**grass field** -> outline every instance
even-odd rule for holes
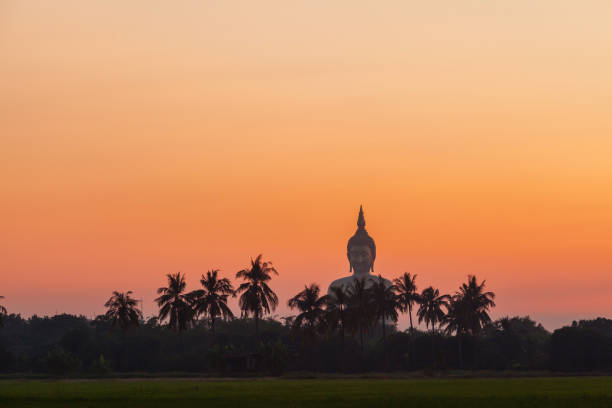
[[[224,381],[196,380],[98,380],[70,381],[8,380],[0,381],[0,407],[206,407],[368,407],[372,408],[397,407],[612,407],[612,377],[585,377],[573,378],[556,378],[458,379],[421,380],[417,379],[346,379],[300,380],[272,379]]]

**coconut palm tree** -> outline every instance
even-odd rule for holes
[[[388,285],[380,274],[373,284],[370,290],[372,295],[373,314],[380,320],[382,326],[383,344],[386,344],[386,331],[385,318],[393,322],[397,322],[398,316],[398,306],[397,297],[395,293],[395,287],[392,285]]]
[[[470,313],[464,298],[455,295],[450,300],[448,304],[448,311],[442,323],[446,325],[445,332],[450,335],[454,333],[456,334],[458,345],[459,367],[463,369],[463,359],[462,342],[464,334],[468,332],[469,320]]]
[[[158,288],[157,293],[162,295],[155,299],[159,309],[159,320],[162,321],[168,318],[170,327],[176,331],[182,331],[188,328],[193,320],[194,314],[189,298],[185,292],[186,286],[185,276],[179,272],[175,274],[167,274],[168,286]]]
[[[398,304],[400,312],[409,312],[410,328],[411,334],[414,330],[412,316],[412,310],[414,305],[419,303],[420,298],[415,281],[417,274],[412,275],[406,272],[400,277],[393,280],[398,298]]]
[[[410,360],[414,359],[415,354],[414,345],[414,331],[412,313],[414,304],[418,305],[420,300],[420,295],[417,291],[417,287],[415,281],[417,276],[416,274],[412,275],[406,271],[403,275],[398,278],[394,279],[394,283],[398,297],[399,310],[404,313],[408,311],[410,322]]]
[[[491,321],[490,317],[488,313],[491,307],[495,307],[494,299],[496,295],[492,292],[485,292],[484,290],[486,281],[484,279],[481,284],[478,284],[476,277],[472,275],[468,275],[468,279],[467,283],[463,283],[454,297],[460,299],[464,302],[466,310],[466,330],[473,335],[478,335],[482,329],[483,326]]]
[[[3,324],[3,317],[7,314],[7,310],[4,306],[0,305],[0,328]],[[4,296],[0,296],[0,299],[4,299]]]
[[[314,337],[316,332],[320,327],[324,319],[325,313],[325,307],[328,297],[327,295],[319,296],[320,292],[319,286],[313,283],[309,286],[305,286],[303,291],[300,292],[288,301],[288,306],[292,309],[297,309],[301,312],[293,319],[293,328],[297,329],[301,328],[305,328],[309,336]]]
[[[353,333],[359,332],[361,353],[364,349],[364,335],[370,327],[373,319],[372,295],[371,291],[367,288],[365,279],[356,279],[351,287],[346,289],[348,299],[347,318],[347,325]]]
[[[210,319],[210,327],[213,333],[213,337],[215,337],[215,320],[221,316],[226,320],[235,317],[227,304],[228,296],[236,297],[236,294],[230,281],[226,278],[219,278],[218,275],[219,270],[209,270],[206,274],[201,276],[200,282],[203,289],[198,289],[191,292],[187,295],[193,308],[196,317],[200,315],[208,316]]]
[[[142,312],[137,306],[137,300],[131,297],[132,291],[123,292],[113,291],[113,295],[109,299],[104,306],[108,309],[104,316],[105,320],[110,321],[113,328],[117,325],[124,331],[133,326],[138,326],[141,318],[142,320]]]
[[[450,299],[449,295],[440,295],[439,290],[431,287],[424,289],[420,296],[420,304],[417,313],[419,323],[425,321],[427,329],[431,326],[432,335],[435,329],[435,325],[443,321],[445,314],[441,307],[447,307]]]
[[[446,331],[449,334],[456,333],[459,357],[459,366],[463,369],[463,361],[462,342],[464,335],[469,334],[476,336],[479,334],[483,326],[491,321],[490,317],[488,313],[489,309],[495,306],[494,300],[495,294],[492,292],[484,292],[485,280],[479,285],[475,276],[469,275],[467,283],[463,283],[459,289],[453,296],[449,304],[447,316],[445,317]]]
[[[326,319],[328,325],[330,329],[334,330],[339,327],[340,329],[342,350],[344,350],[346,321],[346,315],[348,306],[349,298],[345,291],[340,287],[330,287],[330,293],[327,298]]]
[[[237,292],[242,293],[239,299],[239,305],[241,309],[243,318],[250,314],[254,317],[256,334],[257,339],[259,339],[259,333],[258,324],[261,316],[275,310],[278,304],[278,297],[267,284],[272,278],[271,274],[279,275],[277,271],[273,266],[271,262],[263,262],[261,253],[255,259],[251,259],[251,266],[237,272],[235,277],[244,279],[246,281],[240,285]]]
[[[439,290],[431,287],[424,289],[420,296],[420,305],[417,314],[419,322],[425,321],[427,329],[431,326],[432,350],[432,363],[435,362],[435,346],[434,342],[435,340],[434,336],[436,323],[440,323],[444,320],[445,314],[442,308],[448,308],[448,302],[451,298],[447,295],[440,295]]]

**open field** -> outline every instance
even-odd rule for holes
[[[557,378],[457,379],[424,380],[412,379],[370,379],[300,380],[272,379],[223,381],[201,380],[106,380],[60,381],[14,380],[0,381],[0,407],[175,407],[322,407],[465,407],[612,407],[612,377],[564,377]]]

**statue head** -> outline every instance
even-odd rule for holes
[[[357,224],[358,228],[354,235],[349,239],[347,247],[347,255],[350,265],[351,271],[354,270],[356,274],[360,275],[369,273],[369,271],[373,271],[373,266],[376,255],[376,248],[375,243],[372,237],[370,237],[365,228],[365,220],[362,207],[360,209]]]

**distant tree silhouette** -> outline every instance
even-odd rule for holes
[[[407,272],[398,278],[394,279],[394,284],[396,292],[398,296],[398,304],[399,310],[403,313],[408,312],[410,324],[410,361],[413,362],[415,357],[414,340],[414,331],[412,315],[413,307],[419,304],[420,299],[420,295],[417,291],[417,287],[415,281],[417,276],[416,274],[412,275]]]
[[[3,324],[3,319],[4,317],[7,313],[7,309],[2,305],[0,305],[0,328]],[[4,299],[4,296],[0,296],[0,299]]]
[[[159,309],[159,320],[162,321],[168,318],[170,328],[176,331],[182,331],[187,329],[190,325],[194,317],[194,313],[188,297],[185,293],[186,285],[185,276],[179,272],[175,274],[167,274],[168,286],[158,288],[157,293],[162,295],[155,299]]]
[[[210,318],[210,327],[213,333],[213,338],[215,335],[215,320],[221,316],[226,320],[235,317],[227,304],[228,297],[236,295],[230,280],[226,278],[219,278],[218,275],[219,270],[211,270],[201,277],[200,282],[203,288],[192,291],[187,296],[193,306],[195,316],[203,315]]]
[[[456,332],[456,336],[458,344],[458,353],[459,367],[463,369],[463,352],[462,345],[463,337],[468,331],[469,321],[471,313],[465,300],[465,299],[459,296],[453,296],[448,303],[448,311],[442,323],[446,325],[445,332],[450,335]]]
[[[386,329],[385,320],[387,319],[393,322],[397,322],[398,316],[398,306],[397,297],[395,293],[395,287],[392,285],[387,285],[385,281],[380,274],[373,284],[370,290],[372,295],[373,314],[380,320],[382,326],[383,346],[386,346]]]
[[[424,289],[420,296],[420,304],[417,313],[419,323],[425,321],[428,330],[431,326],[432,334],[435,329],[435,325],[443,321],[445,314],[443,307],[447,307],[450,296],[448,295],[440,295],[439,290],[431,287]]]
[[[130,327],[139,325],[139,320],[142,319],[142,312],[137,306],[137,300],[131,297],[132,291],[122,292],[114,291],[113,294],[105,304],[104,306],[108,309],[104,316],[104,319],[111,322],[111,326],[114,327],[117,325],[124,331]]]
[[[256,337],[259,339],[259,320],[263,315],[275,310],[278,304],[278,297],[267,284],[271,279],[271,274],[278,274],[277,270],[273,267],[271,262],[262,262],[262,254],[259,254],[255,259],[251,259],[251,266],[236,273],[236,278],[241,278],[246,281],[239,286],[237,292],[242,293],[239,299],[239,304],[243,316],[253,315],[255,322]]]
[[[480,335],[499,345],[507,366],[519,368],[544,368],[549,364],[548,353],[550,350],[548,348],[551,334],[541,325],[530,319],[529,316],[521,317],[510,317],[506,316],[494,322],[487,324],[483,329]]]
[[[445,317],[445,313],[442,309],[443,307],[448,308],[449,295],[440,295],[439,290],[430,286],[422,291],[420,298],[420,305],[417,314],[419,322],[425,321],[427,328],[431,327],[432,353],[432,363],[435,363],[435,340],[434,336],[435,332],[435,324],[443,321]]]
[[[484,325],[491,322],[488,312],[490,308],[495,307],[494,299],[496,295],[492,292],[484,292],[485,280],[478,284],[476,277],[472,275],[468,275],[468,282],[462,284],[458,291],[453,297],[462,301],[466,310],[466,322],[465,320],[466,330],[473,335],[478,335]]]
[[[349,301],[349,297],[341,287],[332,287],[330,290],[330,294],[327,298],[326,319],[328,326],[331,330],[336,330],[339,326],[341,337],[341,345],[344,352],[345,339],[346,315]]]
[[[292,309],[297,309],[301,312],[293,319],[293,329],[305,329],[310,337],[314,337],[320,328],[325,316],[325,307],[328,299],[327,295],[319,296],[320,292],[319,286],[313,283],[309,286],[305,286],[303,291],[300,292],[288,301],[288,306]]]
[[[475,336],[479,334],[484,326],[492,321],[488,313],[490,308],[495,306],[494,300],[495,294],[492,292],[484,292],[485,282],[478,284],[475,276],[468,275],[468,282],[462,284],[458,291],[453,295],[448,304],[448,312],[444,319],[443,323],[446,324],[446,332],[449,334],[456,333],[458,348],[459,367],[463,368],[463,354],[462,345],[464,335],[469,333]]]
[[[414,305],[419,303],[420,298],[415,281],[417,274],[412,275],[409,273],[404,273],[401,277],[394,279],[395,290],[398,296],[398,305],[401,312],[408,312],[410,321],[410,331],[414,331],[412,316],[412,310]]]
[[[347,288],[346,290],[348,298],[347,319],[348,326],[353,333],[359,333],[361,351],[363,352],[364,348],[364,336],[371,324],[373,316],[373,309],[372,305],[373,301],[372,292],[367,288],[365,279],[356,279],[351,287]]]

